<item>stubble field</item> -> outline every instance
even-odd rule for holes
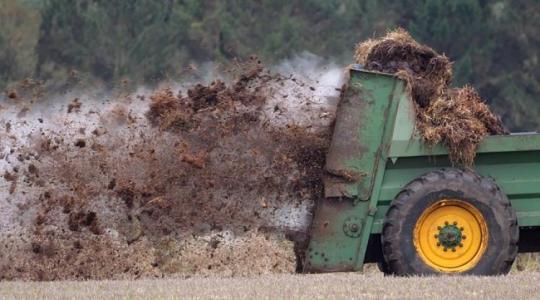
[[[45,282],[0,282],[0,299],[104,299],[108,298],[123,299],[421,299],[537,299],[540,293],[540,273],[532,272],[525,272],[498,277],[459,277],[455,276],[445,277],[406,278],[384,277],[381,273],[358,274],[352,273],[313,275],[270,275],[257,277],[239,278],[198,277],[178,279],[123,281],[83,281]]]

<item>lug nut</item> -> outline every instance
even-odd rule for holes
[[[456,252],[456,249],[454,248],[452,248],[452,252]]]
[[[444,225],[449,225],[449,222],[447,221],[443,222],[446,224]]]
[[[442,245],[439,243],[437,243],[437,247],[440,247]]]
[[[440,230],[443,228],[440,226],[438,226],[437,229]]]
[[[443,251],[447,252],[448,248],[445,247],[443,250]]]
[[[455,226],[458,224],[455,220],[453,223],[454,227]]]
[[[463,235],[462,238],[464,240],[467,238],[466,235]]]
[[[464,227],[460,227],[460,231],[464,231]]]
[[[435,234],[434,237],[437,238],[438,238],[438,234]]]
[[[461,243],[460,242],[459,247],[463,247],[463,244]]]

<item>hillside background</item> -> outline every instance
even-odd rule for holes
[[[133,0],[129,1],[111,0],[0,0],[0,89],[4,90],[24,78],[41,79],[50,89],[57,88],[74,77],[86,79],[106,87],[112,87],[127,80],[134,84],[152,85],[165,80],[182,80],[187,70],[209,61],[224,64],[256,54],[269,66],[306,51],[340,64],[350,64],[356,43],[367,38],[382,35],[388,30],[399,26],[408,30],[418,40],[449,56],[455,63],[455,85],[472,84],[513,131],[540,131],[540,0],[417,0],[388,1],[384,0],[225,0]]]

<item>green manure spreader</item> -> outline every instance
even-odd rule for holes
[[[540,133],[488,136],[479,147],[474,166],[467,170],[453,167],[443,146],[427,147],[415,131],[415,119],[414,108],[404,82],[392,75],[364,71],[354,67],[350,72],[350,82],[338,109],[334,132],[325,167],[325,197],[317,202],[303,265],[305,273],[360,271],[365,263],[376,262],[384,273],[397,275],[458,274],[495,275],[508,273],[518,253],[540,251]]]

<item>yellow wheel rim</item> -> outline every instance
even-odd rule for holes
[[[488,231],[486,222],[481,212],[474,206],[464,201],[451,199],[444,199],[434,204],[424,211],[418,220],[415,227],[413,237],[414,245],[418,254],[426,264],[437,271],[446,273],[465,272],[475,267],[484,254],[488,244]]]

